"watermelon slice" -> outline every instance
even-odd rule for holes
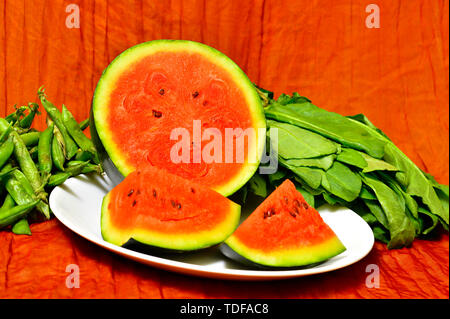
[[[149,166],[163,168],[172,173],[209,187],[226,196],[231,195],[249,180],[258,167],[264,147],[266,122],[260,99],[253,85],[241,69],[225,55],[210,47],[196,42],[177,40],[156,40],[137,45],[121,53],[105,70],[99,81],[94,94],[91,112],[91,134],[97,147],[103,154],[107,174],[115,181],[119,181],[138,168]],[[190,139],[185,150],[188,160],[172,159],[171,152],[176,143],[182,139],[173,130],[181,128],[190,133]],[[227,148],[226,145],[236,145],[238,137],[244,136],[237,131],[226,141],[226,129],[254,129],[255,136],[246,135],[241,150]],[[221,134],[220,142],[211,152],[213,137],[200,141],[194,132],[198,127],[203,135],[208,128]],[[214,155],[213,159],[204,159],[204,152]],[[245,155],[241,159],[231,152],[238,152]]]
[[[103,199],[101,219],[101,230],[104,240],[117,245],[122,246],[131,239],[145,245],[171,250],[184,251],[200,249],[215,245],[226,239],[237,227],[240,216],[240,206],[216,192],[205,187],[159,169],[152,167],[148,167],[144,170],[139,170],[129,174],[122,182],[111,190]]]
[[[221,251],[228,257],[246,263],[272,267],[293,267],[309,265],[321,262],[339,254],[347,250],[336,235],[324,221],[316,210],[307,204],[300,192],[296,190],[295,185],[287,179],[256,209],[220,247]]]

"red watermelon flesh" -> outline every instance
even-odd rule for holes
[[[136,169],[148,166],[163,168],[172,173],[207,186],[226,196],[230,195],[238,189],[251,177],[258,166],[264,142],[265,131],[261,131],[261,136],[244,138],[243,162],[236,161],[235,150],[231,150],[233,161],[227,163],[225,155],[231,151],[225,144],[225,129],[245,129],[252,128],[258,133],[258,128],[265,129],[265,120],[260,100],[252,84],[241,70],[229,59],[218,51],[204,45],[188,41],[159,40],[145,43],[129,49],[112,62],[99,82],[94,96],[93,107],[95,122],[100,138],[110,157],[121,173],[125,176]],[[195,138],[193,126],[195,120],[199,125],[201,135],[208,128],[216,129],[221,135],[220,145],[208,153],[217,155],[216,160],[209,162],[202,157],[193,158],[203,152],[212,138],[203,140]],[[189,132],[188,152],[189,163],[172,161],[171,152],[174,145],[182,138],[178,136],[171,136],[177,127]],[[250,164],[248,156],[250,148],[250,154],[255,154],[257,160]],[[235,146],[238,135],[231,138],[231,145]]]
[[[207,247],[219,243],[225,239],[236,229],[240,216],[240,206],[218,193],[203,186],[156,168],[149,167],[144,170],[138,170],[130,174],[106,195],[103,201],[102,208],[101,227],[103,238],[107,241],[120,246],[124,244],[131,238],[146,245],[175,250],[193,250]]]
[[[319,213],[305,201],[301,193],[297,191],[294,184],[289,180],[285,180],[237,229],[225,242],[234,252],[252,262],[266,266],[285,267],[301,266],[323,261],[343,252],[345,248],[334,232],[323,220]]]

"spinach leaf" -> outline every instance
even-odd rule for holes
[[[329,204],[333,206],[336,205],[345,206],[345,207],[349,206],[349,202],[346,201],[332,194],[325,192],[323,192],[322,195],[324,200]]]
[[[269,136],[273,136],[272,131],[276,129],[278,130],[278,155],[286,159],[291,159],[295,158],[300,159],[320,157],[326,155],[337,153],[337,144],[325,138],[320,135],[293,125],[268,120],[267,123],[270,128],[268,132]],[[273,143],[277,141],[270,141]]]
[[[439,198],[444,209],[447,215],[449,214],[449,185],[445,185],[441,184],[438,183],[433,176],[427,173],[423,172],[434,188],[436,193]]]
[[[378,219],[369,209],[364,202],[360,200],[356,200],[349,205],[349,208],[356,212],[360,216],[369,224],[372,229],[375,239],[376,239],[386,244],[389,242],[389,231],[382,225],[380,223]],[[378,208],[384,216],[381,206],[380,208],[378,204]]]
[[[375,195],[371,190],[366,187],[368,186],[363,185],[360,192],[359,197],[364,200],[377,200],[376,196]]]
[[[359,168],[362,169],[366,168],[368,165],[367,161],[364,158],[361,154],[361,152],[352,149],[346,148],[342,148],[342,149],[341,153],[337,156],[336,160],[346,164],[354,166]]]
[[[301,166],[308,167],[313,167],[320,168],[324,170],[328,170],[333,164],[335,159],[336,159],[336,155],[334,154],[330,154],[332,155],[329,155],[317,158],[295,159],[288,159],[284,161],[289,167],[297,167]]]
[[[380,138],[378,134],[373,134],[371,129],[363,124],[357,125],[358,122],[345,117],[339,114],[327,111],[316,106],[309,102],[305,101],[300,103],[290,104],[285,105],[275,102],[271,104],[265,109],[266,117],[275,120],[292,124],[317,133],[348,147],[363,151],[376,158],[382,158],[384,154],[384,146],[386,143],[384,138]]]
[[[292,172],[300,178],[310,187],[314,189],[318,189],[321,184],[322,178],[324,171],[320,169],[316,168],[304,167],[300,167],[290,166],[285,163],[282,159],[278,159],[280,160],[280,164],[291,170]]]
[[[389,140],[390,141],[389,137],[380,129],[375,126],[364,114],[358,114],[351,116],[347,116],[347,118],[349,118],[353,120],[355,120],[366,125],[374,130],[385,138]]]
[[[387,174],[383,172],[378,173],[382,180],[388,185],[395,191],[404,198],[405,204],[406,206],[412,214],[414,218],[418,219],[418,204],[414,198],[403,190],[402,188],[394,178]]]
[[[310,206],[315,207],[315,198],[313,194],[312,194],[307,190],[299,183],[294,180],[294,184],[296,187],[296,188],[302,195],[306,201]]]
[[[277,102],[283,105],[289,104],[293,104],[307,102],[312,102],[306,97],[302,96],[296,92],[294,92],[291,97],[288,95],[283,93],[278,97]]]
[[[388,220],[387,219],[382,207],[381,207],[379,202],[375,200],[364,200],[365,205],[367,206],[370,211],[380,224],[387,229],[389,228]]]
[[[421,221],[422,226],[421,229],[421,235],[427,235],[429,234],[435,229],[439,222],[439,218],[435,215],[430,212],[430,211],[423,207],[419,207],[418,210]]]
[[[390,240],[387,248],[398,248],[410,245],[414,239],[416,231],[414,226],[407,214],[404,199],[399,196],[388,186],[369,173],[369,174],[360,173],[361,176],[364,183],[374,191],[381,206],[382,207],[388,222],[388,229],[390,233]]]
[[[268,196],[267,184],[265,179],[260,175],[256,172],[249,181],[248,184],[248,191],[249,191],[256,195],[264,198]]]
[[[294,176],[295,181],[298,183],[306,190],[310,193],[316,196],[317,195],[319,195],[325,192],[325,190],[319,186],[318,188],[312,188],[305,183],[302,179],[297,176]]]
[[[363,172],[366,173],[374,171],[398,171],[398,169],[394,166],[382,160],[374,158],[364,153],[360,152],[359,152],[361,156],[366,160],[367,165],[364,169],[363,167]]]
[[[284,168],[280,167],[279,167],[277,171],[275,173],[271,174],[268,175],[268,179],[270,184],[275,185],[281,184],[281,183],[283,180],[288,174],[288,173]]]
[[[389,232],[385,229],[379,226],[373,226],[372,229],[375,239],[376,239],[386,244],[388,244],[390,239],[389,238]]]
[[[348,202],[355,200],[360,194],[362,185],[361,178],[346,166],[339,162],[334,162],[333,166],[323,174],[321,184],[325,190]]]
[[[440,217],[448,226],[449,220],[449,213],[445,209],[441,201],[436,193],[435,189],[428,179],[416,165],[392,143],[387,143],[385,150],[385,160],[401,170],[396,173],[396,179],[405,189],[408,195],[420,197],[423,203],[427,205],[432,213]]]
[[[372,134],[377,134],[378,136],[386,141],[384,155],[383,159],[388,163],[400,170],[396,174],[396,179],[409,195],[419,197],[425,205],[427,205],[431,212],[439,217],[448,228],[449,220],[449,212],[443,205],[436,192],[433,184],[427,176],[396,146],[393,143],[381,130],[377,128],[364,116],[360,115],[358,120],[347,118],[351,121],[358,125],[364,126],[372,130]]]

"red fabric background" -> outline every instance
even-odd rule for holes
[[[93,91],[102,71],[118,53],[139,42],[162,38],[176,38],[200,41],[217,48],[235,60],[247,73],[253,82],[279,93],[297,91],[313,100],[316,105],[344,114],[364,113],[391,137],[399,147],[423,169],[436,176],[439,182],[449,184],[449,94],[448,1],[394,1],[390,0],[302,1],[273,0],[259,1],[132,1],[88,1],[40,0],[10,1],[0,1],[0,116],[10,112],[14,105],[36,100],[37,87],[45,85],[52,102],[67,104],[79,121],[87,117]],[[7,232],[0,232],[0,298],[306,298],[449,298],[449,238],[446,234],[432,241],[416,240],[411,248],[389,251],[378,242],[368,257],[350,267],[331,273],[286,281],[266,283],[249,283],[218,281],[178,275],[143,266],[116,256],[80,238],[55,220],[32,226],[33,237],[15,236]],[[366,7],[370,2],[380,6],[381,29],[369,29],[365,27]],[[81,29],[66,29],[66,6],[73,2],[80,6]],[[68,289],[65,284],[67,264],[79,264],[81,273],[80,289]],[[380,288],[366,288],[366,266],[373,263],[380,267]],[[41,129],[45,118],[41,116],[36,126]]]

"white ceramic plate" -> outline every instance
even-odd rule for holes
[[[125,257],[148,265],[167,270],[181,273],[212,278],[240,280],[268,280],[292,278],[326,272],[342,268],[352,264],[364,258],[372,249],[374,242],[373,234],[367,223],[353,211],[345,208],[335,208],[328,206],[321,207],[319,211],[324,220],[333,230],[347,248],[345,252],[313,267],[290,270],[259,270],[246,267],[232,261],[223,256],[216,246],[199,252],[172,255],[156,256],[136,251],[110,244],[102,239],[100,228],[100,210],[103,197],[114,185],[106,175],[89,174],[68,179],[65,183],[55,188],[50,195],[50,206],[55,216],[66,226],[79,235],[96,244]],[[249,212],[243,212],[243,219],[247,216]]]

